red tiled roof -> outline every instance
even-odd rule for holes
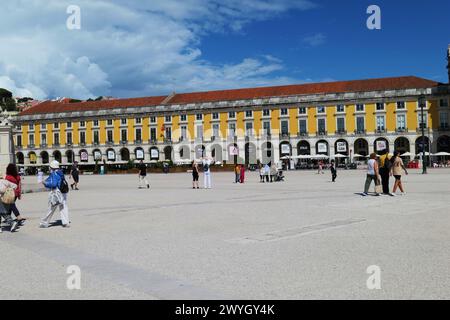
[[[354,92],[359,92],[403,89],[428,88],[437,86],[438,82],[412,76],[406,77],[386,78],[362,80],[330,82],[266,87],[238,89],[175,94],[173,97],[164,96],[137,98],[94,101],[77,103],[63,103],[52,101],[46,101],[22,112],[19,116],[26,115],[48,113],[110,109],[122,107],[130,107],[153,106],[163,104],[181,104],[251,99],[284,96],[288,96],[312,94],[324,94]]]
[[[317,83],[294,85],[254,88],[231,90],[226,90],[202,92],[178,94],[170,100],[170,104],[179,104],[201,102],[250,99],[270,97],[315,94],[321,94],[370,91],[416,88],[426,88],[435,86],[439,83],[433,81],[411,76],[407,77],[387,78],[362,80]]]
[[[96,101],[91,101],[72,103],[52,101],[45,101],[20,113],[19,116],[26,115],[48,113],[73,112],[76,111],[88,111],[109,109],[120,108],[150,106],[155,106],[160,104],[167,96],[156,96],[154,97],[133,98],[125,99],[104,100]]]

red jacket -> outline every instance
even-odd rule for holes
[[[19,175],[15,177],[10,175],[6,175],[5,179],[8,181],[13,183],[17,185],[17,188],[13,191],[15,191],[16,198],[20,199],[21,197],[21,178]]]

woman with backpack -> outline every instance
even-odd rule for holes
[[[53,160],[50,164],[51,171],[50,175],[43,183],[46,188],[50,190],[48,204],[48,210],[47,214],[43,217],[40,224],[40,228],[48,228],[52,217],[58,207],[61,215],[62,226],[66,228],[70,227],[69,214],[67,203],[67,195],[69,188],[62,171],[59,167],[59,161]]]
[[[13,213],[16,217],[16,223],[19,225],[23,225],[26,219],[21,216],[16,204],[17,199],[21,200],[21,178],[18,172],[17,167],[15,164],[11,163],[7,166],[5,179],[10,182],[16,185],[17,186],[14,190],[15,194],[15,198],[13,203],[9,205],[9,214]]]
[[[12,183],[5,179],[0,179],[0,232],[2,232],[1,224],[1,220],[4,219],[10,227],[10,232],[14,232],[18,226],[17,222],[12,219],[10,213],[10,206],[15,200],[15,194],[14,190],[17,188],[17,184]]]

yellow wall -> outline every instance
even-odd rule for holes
[[[121,139],[121,135],[120,128],[121,130],[120,124],[121,126],[121,120],[119,119],[117,119],[113,121],[114,126],[113,135],[113,140],[115,144],[119,144]]]
[[[221,138],[227,138],[228,127],[228,123],[227,121],[228,117],[228,113],[227,112],[223,112],[219,114],[220,122],[220,126]]]
[[[210,139],[213,134],[212,129],[211,118],[212,120],[212,115],[211,113],[207,113],[203,115],[204,119],[204,125],[203,123],[204,135],[205,139]]]
[[[407,112],[406,116],[407,120],[407,126],[409,131],[415,131],[418,127],[418,122],[416,110],[417,108],[417,101],[410,101],[406,102],[406,108]]]
[[[428,106],[429,111],[428,114],[428,124],[429,128],[436,129],[438,129],[440,124],[439,115],[439,105],[437,100],[430,100]]]
[[[254,132],[257,137],[259,137],[261,133],[262,127],[262,111],[260,110],[253,112],[254,122]]]
[[[279,134],[280,132],[280,118],[279,120],[280,114],[280,110],[278,109],[272,109],[271,114],[271,133],[274,134]]]
[[[72,122],[72,135],[73,143],[74,145],[78,145],[80,142],[79,124],[79,122]]]
[[[135,129],[134,124],[135,126],[135,118],[128,118],[127,123],[127,139],[129,143],[134,143],[135,135]]]
[[[298,108],[292,108],[288,110],[289,117],[289,127],[290,135],[292,136],[296,136],[299,130],[298,123],[297,114],[298,116]]]
[[[22,143],[23,147],[27,147],[29,143],[28,138],[28,125],[22,125]]]
[[[194,129],[195,131],[194,125],[195,119],[195,115],[191,114],[187,116],[188,124],[187,129],[188,133],[188,137],[187,138],[191,140],[195,139],[195,134]]]
[[[177,142],[181,136],[180,126],[179,125],[179,121],[180,117],[177,115],[173,115],[172,118],[172,140]]]
[[[150,138],[149,119],[149,117],[143,117],[142,122],[142,138],[143,142],[148,142],[148,141]]]
[[[65,145],[67,142],[67,134],[65,130],[66,128],[66,123],[59,123],[59,127],[60,143],[61,145]],[[73,140],[73,132],[72,134],[72,142]]]
[[[93,121],[86,121],[86,145],[88,145],[92,144],[93,140],[93,135],[92,131],[93,125]]]
[[[317,130],[317,120],[315,116],[316,114],[316,108],[313,106],[307,108],[308,122],[308,128],[309,134],[314,135],[316,134]]]
[[[106,120],[100,120],[99,123],[99,143],[101,144],[105,144],[107,139],[106,132]]]
[[[352,132],[353,134],[356,129],[356,122],[355,118],[356,118],[354,114],[356,109],[355,110],[355,105],[346,105],[346,109],[345,107],[346,113],[346,126],[347,132],[351,134]]]
[[[366,128],[367,132],[374,132],[376,129],[376,120],[374,112],[375,112],[375,104],[366,104],[365,107],[366,124]]]
[[[336,111],[336,106],[328,106],[325,108],[326,112],[326,128],[327,134],[331,135],[335,134],[336,130],[336,115],[335,117]]]
[[[244,122],[245,112],[236,112],[236,136],[243,138],[245,135],[245,126]]]
[[[41,143],[40,131],[41,127],[40,129],[40,124],[35,126],[35,138],[34,136],[35,146],[38,147],[39,147]]]
[[[396,130],[397,124],[397,115],[395,111],[396,111],[396,102],[390,102],[385,104],[386,116],[386,128],[388,132],[393,132]]]

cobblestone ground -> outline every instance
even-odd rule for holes
[[[0,299],[32,298],[49,299],[327,299],[435,299],[450,299],[450,212],[449,207],[450,185],[450,169],[435,169],[425,176],[414,170],[405,178],[406,196],[360,197],[364,182],[364,171],[339,171],[337,183],[331,183],[330,174],[319,175],[314,172],[287,172],[285,183],[260,183],[257,173],[247,173],[246,184],[233,184],[233,173],[213,173],[213,190],[191,190],[190,174],[153,174],[149,176],[150,190],[137,188],[137,175],[82,176],[80,190],[68,193],[72,228],[67,229],[57,226],[46,229],[38,229],[39,219],[46,210],[47,193],[27,193],[18,205],[24,216],[28,217],[28,222],[15,233],[8,233],[6,226],[0,235],[1,251]],[[67,289],[67,266],[78,265],[81,271],[81,290]],[[380,267],[381,290],[369,290],[367,268],[373,265]],[[26,177],[26,184],[33,185],[34,177]]]

